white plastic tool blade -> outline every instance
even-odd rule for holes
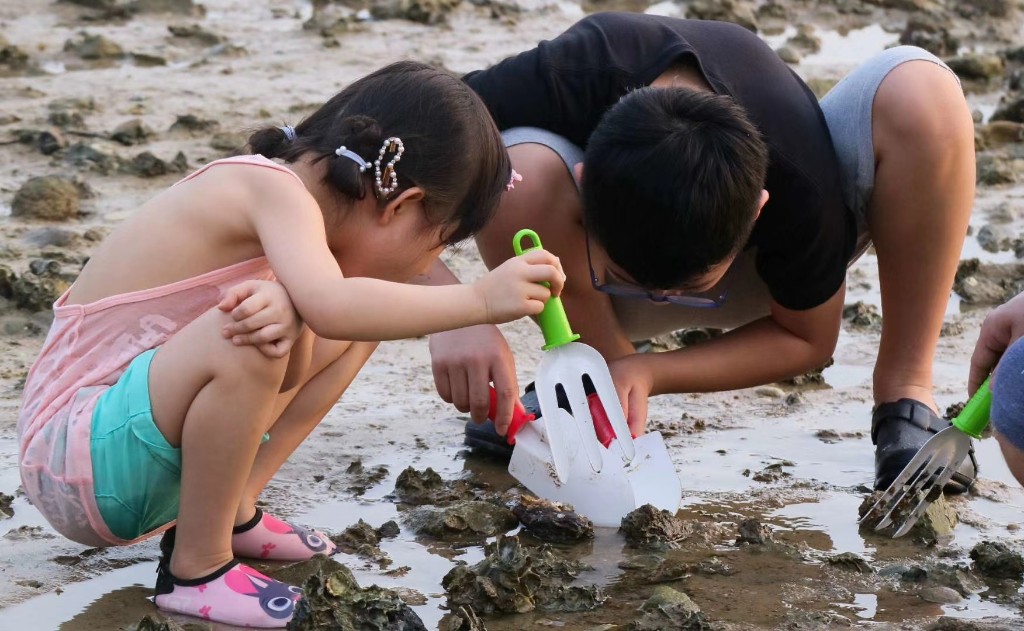
[[[543,424],[550,418],[561,416],[560,423],[572,423],[569,413],[558,407],[551,417],[542,418],[528,424],[519,432],[509,467],[510,474],[537,496],[553,501],[571,504],[578,513],[585,516],[600,527],[618,527],[623,517],[637,507],[632,487],[620,458],[612,453],[602,448],[607,457],[600,472],[595,472],[577,445],[570,445],[566,454],[569,458],[569,482],[561,483],[555,474],[550,450],[543,440],[544,432]]]
[[[626,474],[633,492],[637,507],[650,503],[657,508],[668,511],[674,514],[679,508],[682,496],[682,488],[680,479],[664,443],[662,435],[658,432],[651,432],[632,440],[635,447],[635,457],[626,467]]]
[[[612,429],[617,437],[630,437],[631,433],[620,403],[607,363],[600,353],[588,345],[576,342],[566,346],[564,356],[579,371],[588,375],[603,406]],[[636,452],[631,440],[618,440],[618,447],[614,449],[626,463],[633,460]],[[576,406],[572,411],[576,414]],[[589,406],[585,408],[589,412]]]

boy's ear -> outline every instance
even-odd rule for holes
[[[768,191],[763,189],[761,193],[757,208],[757,212],[755,216],[755,221],[760,214],[764,206],[767,202],[769,198],[769,194]]]
[[[574,165],[573,170],[574,175],[577,182],[582,182],[583,176],[584,166],[582,162],[581,162]]]
[[[386,225],[392,221],[399,213],[413,205],[419,205],[426,196],[422,188],[414,186],[403,191],[393,199],[389,201],[380,211],[378,218],[378,222],[382,225]]]

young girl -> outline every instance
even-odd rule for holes
[[[266,483],[331,408],[381,340],[407,338],[482,323],[502,323],[539,312],[548,296],[560,293],[564,277],[557,259],[543,250],[516,257],[472,285],[429,287],[405,284],[432,264],[443,247],[472,235],[485,224],[514,175],[499,135],[483,103],[458,78],[419,63],[399,62],[353,83],[296,127],[262,129],[249,138],[253,155],[214,161],[145,204],[100,246],[70,290],[56,302],[53,326],[27,381],[18,425],[21,475],[26,494],[59,533],[88,546],[126,545],[165,530],[176,520],[176,536],[165,537],[155,599],[159,608],[241,626],[285,627],[300,592],[234,561],[234,556],[292,560],[335,550],[326,537],[263,514],[254,504]]]

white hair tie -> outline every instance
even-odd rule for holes
[[[335,149],[336,156],[349,158],[357,164],[361,173],[366,171],[370,165],[360,156],[356,153],[348,149],[343,145]]]

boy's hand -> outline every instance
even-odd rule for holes
[[[286,356],[301,333],[303,324],[285,288],[278,282],[270,281],[250,280],[231,287],[217,306],[221,311],[230,312],[234,322],[224,325],[222,335],[237,346],[254,345],[267,357],[278,358]]]
[[[626,356],[610,362],[609,369],[622,407],[632,434],[638,436],[646,432],[648,405],[648,400],[653,387],[653,376],[642,354],[635,354]]]
[[[969,395],[973,395],[984,380],[993,372],[1003,353],[1013,342],[1024,335],[1024,294],[1021,294],[993,310],[985,319],[971,360],[970,374],[968,388]]]
[[[511,258],[472,285],[484,306],[487,322],[497,324],[512,321],[527,315],[539,315],[549,297],[560,295],[564,284],[565,276],[558,258],[544,250],[538,249]],[[550,287],[545,286],[540,283],[548,283]]]

